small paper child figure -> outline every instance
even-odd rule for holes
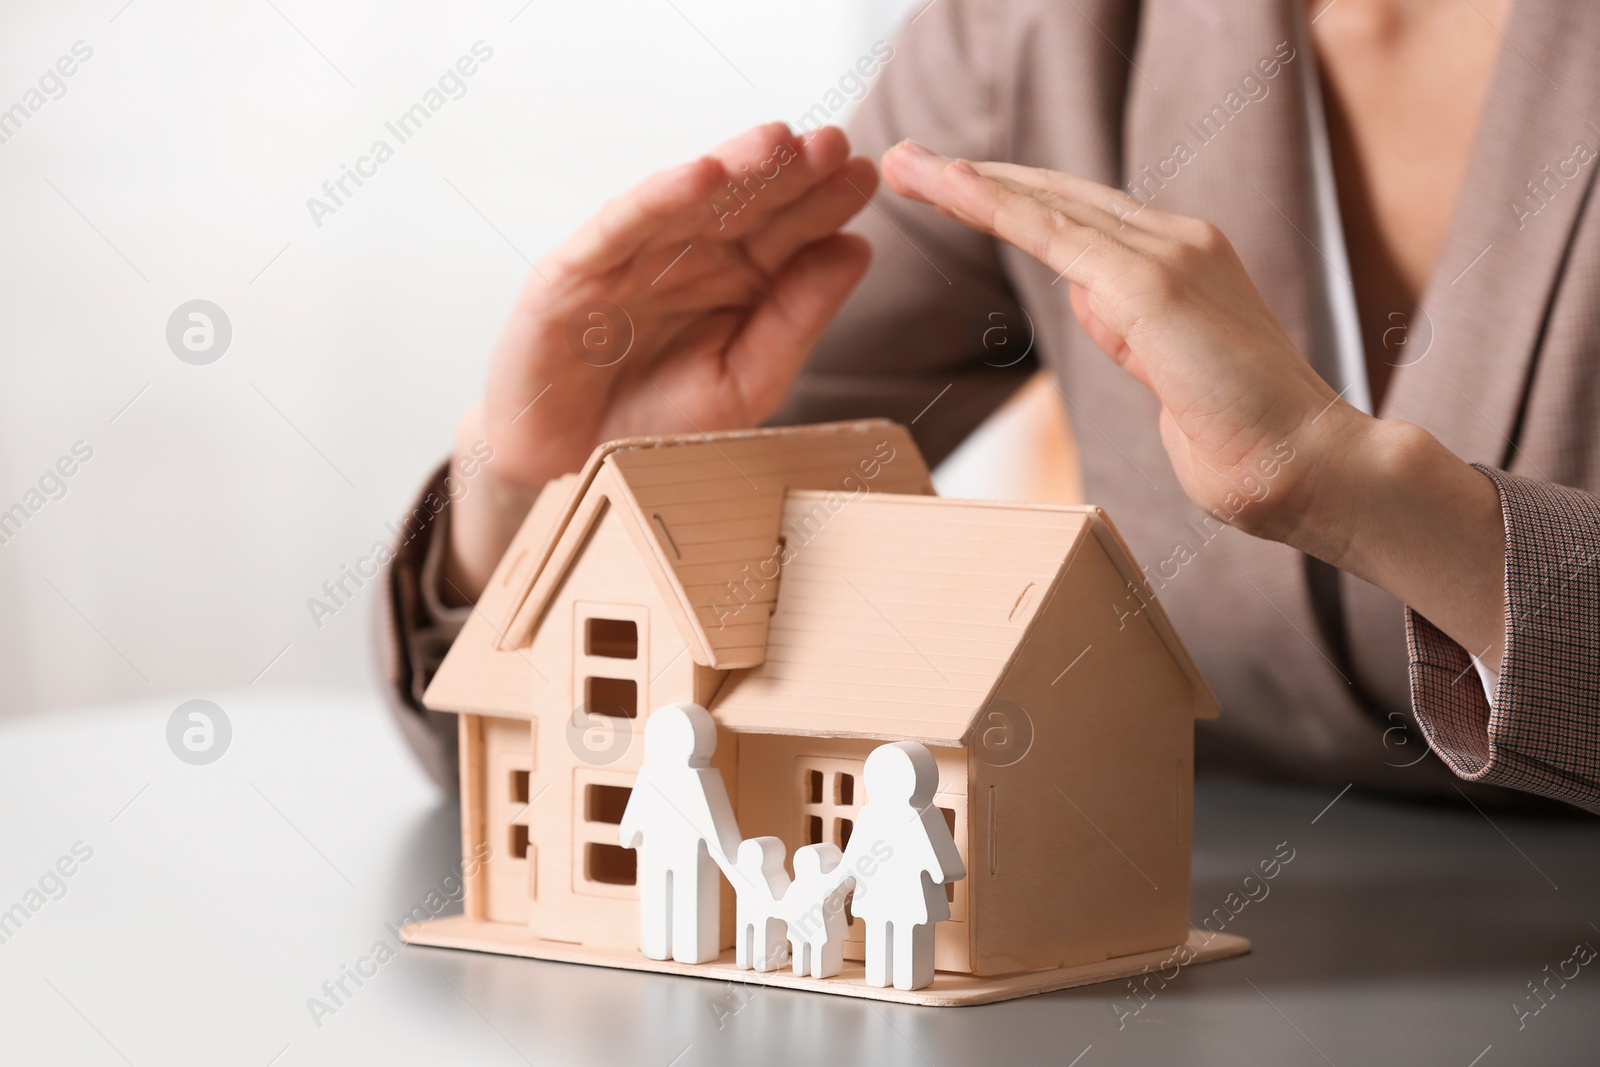
[[[847,878],[855,883],[851,912],[865,921],[865,975],[868,985],[913,989],[929,986],[934,976],[934,923],[950,918],[944,884],[966,876],[949,828],[931,802],[939,779],[932,753],[915,741],[881,745],[869,754],[862,773],[868,802],[861,809],[843,859]]]
[[[727,867],[738,840],[737,824],[720,773],[709,765],[716,743],[716,727],[708,712],[695,704],[660,707],[650,715],[644,729],[645,761],[637,776],[619,826],[619,844],[638,851],[641,953],[650,959],[697,963],[714,961],[719,954],[720,900],[719,867]]]
[[[736,966],[765,973],[782,965],[786,953],[785,930],[780,903],[791,882],[784,866],[785,847],[781,839],[771,836],[743,840],[738,847],[736,868],[730,880],[735,892],[736,906]]]
[[[794,974],[822,978],[834,977],[842,971],[844,942],[849,934],[845,906],[850,887],[844,883],[840,849],[832,843],[809,844],[796,851],[793,861],[794,880],[784,898],[783,904]]]

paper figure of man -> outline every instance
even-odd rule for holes
[[[716,745],[716,727],[709,713],[697,704],[667,705],[651,713],[644,728],[645,761],[638,774],[619,827],[619,844],[638,851],[641,951],[647,958],[692,963],[711,962],[719,956],[720,898],[719,868],[729,868],[738,842],[737,823],[720,773],[709,764]]]

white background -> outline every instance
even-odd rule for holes
[[[691,156],[758,121],[798,118],[907,13],[909,0],[605,0],[472,3],[140,0],[48,5],[11,0],[0,8],[0,109],[11,107],[79,40],[94,54],[0,151],[0,511],[16,503],[80,439],[94,455],[0,552],[0,714],[165,695],[181,700],[243,685],[371,685],[370,621],[375,582],[318,630],[305,602],[377,541],[451,442],[454,426],[478,394],[489,346],[528,267],[599,204],[650,171]],[[305,202],[371,145],[397,117],[480,39],[494,57],[334,215],[315,225]],[[166,346],[166,321],[179,304],[199,297],[221,305],[234,327],[230,350],[209,367],[181,363]],[[1006,492],[1004,486],[966,476],[954,488],[966,495]]]

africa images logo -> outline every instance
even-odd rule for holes
[[[231,723],[226,713],[214,702],[196,698],[182,704],[172,712],[167,722],[166,735],[169,748],[183,762],[197,766],[210,764],[220,759],[230,746],[232,734]]]

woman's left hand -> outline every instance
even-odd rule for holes
[[[1413,423],[1373,418],[1341,400],[1296,351],[1223,234],[1213,224],[1153,209],[1122,191],[1063,173],[1000,163],[974,163],[942,157],[909,140],[884,155],[882,172],[890,188],[1027,251],[1068,281],[1076,319],[1099,347],[1151,391],[1160,403],[1160,435],[1181,484],[1196,504],[1248,533],[1288,543],[1387,589],[1497,670],[1504,636],[1504,535],[1498,491],[1490,480]]]
[[[970,163],[939,156],[909,140],[884,156],[883,176],[897,193],[929,203],[954,219],[1009,242],[1037,258],[1071,284],[1070,300],[1079,323],[1100,348],[1154,394],[1161,404],[1160,433],[1177,476],[1191,498],[1209,512],[1221,511],[1248,532],[1284,540],[1305,515],[1326,446],[1373,421],[1340,399],[1300,356],[1269,310],[1225,236],[1212,224],[1156,210],[1119,190],[1064,173],[1000,163]],[[1255,501],[1240,511],[1240,498]]]

